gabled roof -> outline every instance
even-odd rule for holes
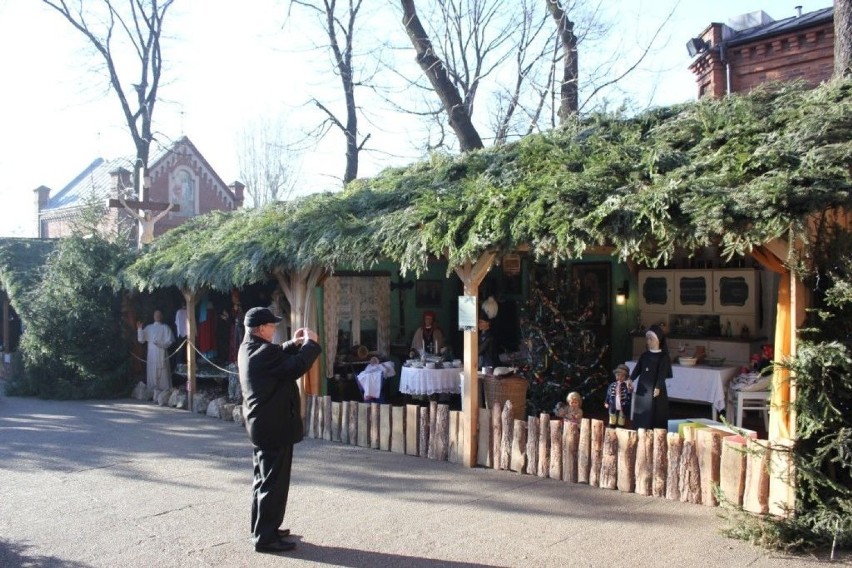
[[[833,20],[833,7],[829,7],[820,10],[771,22],[766,24],[735,31],[726,38],[726,44],[733,45],[752,42],[777,35],[785,34],[822,24]]]

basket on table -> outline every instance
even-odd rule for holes
[[[481,376],[480,378],[483,388],[486,409],[491,410],[495,403],[499,402],[502,407],[507,400],[511,400],[513,411],[513,418],[519,420],[526,420],[526,398],[528,386],[528,382],[526,378],[515,375],[506,375],[502,376]]]

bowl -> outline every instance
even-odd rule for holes
[[[714,367],[721,367],[724,363],[726,359],[725,357],[705,357],[704,361],[703,361],[706,365]]]
[[[678,359],[679,364],[683,366],[690,367],[697,365],[697,358],[693,357],[688,357],[680,356]]]
[[[424,366],[428,369],[435,369],[437,365],[435,362],[427,362]]]

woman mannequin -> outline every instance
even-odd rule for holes
[[[667,428],[668,424],[668,399],[665,379],[673,377],[670,357],[667,348],[664,334],[660,325],[652,325],[646,333],[646,341],[647,349],[640,357],[630,376],[631,381],[638,378],[633,397],[633,426],[638,429]]]

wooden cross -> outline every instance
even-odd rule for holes
[[[170,212],[176,212],[180,210],[179,205],[172,203],[153,202],[145,200],[141,201],[133,200],[125,200],[122,196],[117,199],[109,199],[108,204],[110,208],[119,208],[123,207],[132,216],[139,221],[139,246],[149,243],[153,240],[155,223],[161,219]],[[161,211],[155,216],[152,211]]]

